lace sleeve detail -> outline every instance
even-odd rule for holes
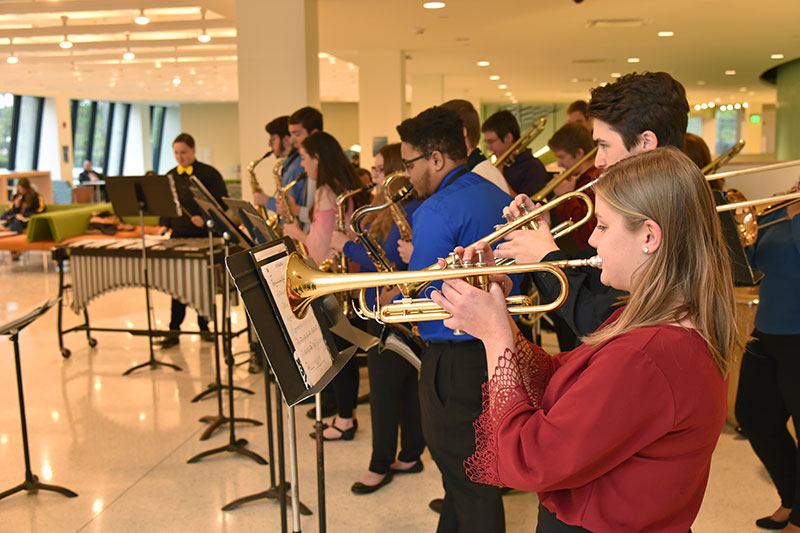
[[[505,415],[520,404],[526,404],[536,409],[540,408],[541,402],[545,387],[553,371],[553,361],[550,355],[541,348],[527,341],[519,332],[516,339],[516,353],[507,348],[499,359],[493,377],[482,386],[483,398],[483,408],[481,414],[474,424],[476,443],[476,452],[464,462],[467,475],[473,482],[499,486],[504,486],[499,476],[498,461],[499,450],[498,431]]]

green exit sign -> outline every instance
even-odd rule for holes
[[[752,114],[750,117],[750,122],[756,124],[761,122],[761,115],[759,114]]]

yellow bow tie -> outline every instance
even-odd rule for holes
[[[191,165],[187,167],[185,167],[178,165],[177,170],[179,175],[180,174],[185,174],[189,176],[193,175],[193,166]]]

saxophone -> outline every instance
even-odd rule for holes
[[[411,242],[412,238],[412,229],[407,220],[407,217],[400,201],[410,196],[413,192],[413,186],[406,175],[402,172],[398,171],[387,176],[384,182],[384,197],[389,204],[389,208],[394,221],[397,226],[401,236],[401,240]]]
[[[255,168],[260,162],[273,154],[273,151],[269,151],[257,160],[250,161],[247,167],[250,182],[250,186],[253,193],[258,192],[263,192],[258,182],[254,172]],[[264,206],[256,205],[256,209],[261,216],[269,223],[269,217],[268,217]]]

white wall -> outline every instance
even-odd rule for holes
[[[180,105],[180,131],[191,134],[195,140],[197,152],[197,159],[213,166],[221,173],[224,179],[238,179],[242,176],[239,164],[238,105],[234,103],[211,103],[203,104],[185,103]],[[266,152],[267,142],[266,131],[264,132],[263,145]],[[263,152],[256,154],[252,154],[251,160],[259,157]],[[170,143],[178,133],[169,138]],[[168,154],[162,153],[162,160]]]
[[[359,103],[337,102],[321,103],[321,110],[324,120],[324,130],[334,136],[340,143],[344,150],[348,150],[350,146],[359,143]]]

